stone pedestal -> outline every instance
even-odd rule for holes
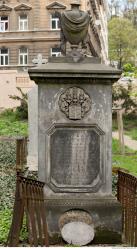
[[[64,213],[74,209],[82,210],[91,215],[94,224],[95,236],[93,242],[106,243],[120,243],[121,239],[121,209],[120,205],[112,195],[112,178],[111,157],[112,153],[111,149],[112,131],[112,84],[119,79],[121,72],[113,68],[100,64],[99,59],[90,58],[78,63],[74,63],[68,58],[55,58],[50,60],[47,64],[37,68],[29,69],[30,78],[38,84],[38,161],[39,169],[38,167],[39,180],[45,181],[45,189],[46,211],[48,224],[49,234],[53,241],[61,235],[59,227],[59,219]]]

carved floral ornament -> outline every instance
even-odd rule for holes
[[[68,118],[72,120],[80,120],[90,111],[91,107],[91,100],[89,96],[83,89],[76,87],[69,87],[65,92],[60,95],[59,101],[59,105],[60,109],[66,116]]]

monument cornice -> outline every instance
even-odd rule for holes
[[[31,79],[36,81],[37,84],[42,83],[48,83],[50,78],[50,83],[54,83],[55,79],[59,78],[58,79],[58,84],[59,82],[61,83],[66,82],[67,84],[67,80],[69,77],[69,82],[76,83],[73,81],[77,80],[80,84],[81,78],[85,79],[85,83],[88,83],[87,82],[91,84],[98,83],[98,78],[104,84],[112,84],[117,81],[120,77],[121,75],[121,71],[106,65],[98,63],[96,58],[94,63],[93,65],[94,58],[89,58],[91,59],[91,63],[74,63],[76,62],[70,63],[60,63],[56,62],[54,63],[50,63],[50,62],[45,65],[41,65],[40,67],[29,69],[29,74]],[[60,60],[63,59],[64,58],[60,58]],[[70,80],[71,77],[71,82]]]

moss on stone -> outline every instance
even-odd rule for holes
[[[98,228],[100,229],[96,229],[94,241],[93,239],[92,244],[122,244],[122,235],[117,232],[106,230],[108,229],[102,229]]]

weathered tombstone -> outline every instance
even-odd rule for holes
[[[38,169],[38,88],[36,84],[28,93],[28,112],[29,130],[29,135],[28,150],[27,165],[30,171],[37,171]]]
[[[47,64],[29,70],[30,78],[38,84],[38,169],[39,179],[45,182],[45,196],[46,210],[49,233],[52,241],[55,242],[55,238],[62,236],[68,243],[72,242],[78,244],[73,235],[77,236],[81,234],[81,230],[76,230],[78,224],[82,225],[83,233],[83,239],[78,241],[82,245],[86,244],[94,239],[94,242],[112,244],[121,242],[121,207],[116,198],[112,196],[112,164],[111,159],[112,153],[111,149],[112,133],[112,84],[119,79],[121,72],[115,69],[102,64],[98,58],[85,58],[77,49],[77,41],[72,41],[72,51],[67,57],[54,58],[50,58]],[[72,21],[80,17],[75,3],[74,13],[66,15]],[[90,219],[85,218],[84,212],[91,217],[92,223],[89,224]],[[86,237],[86,231],[90,231],[88,239]],[[81,211],[81,215],[78,215],[78,211]],[[82,16],[86,19],[86,14]],[[73,233],[69,231],[73,228]]]

